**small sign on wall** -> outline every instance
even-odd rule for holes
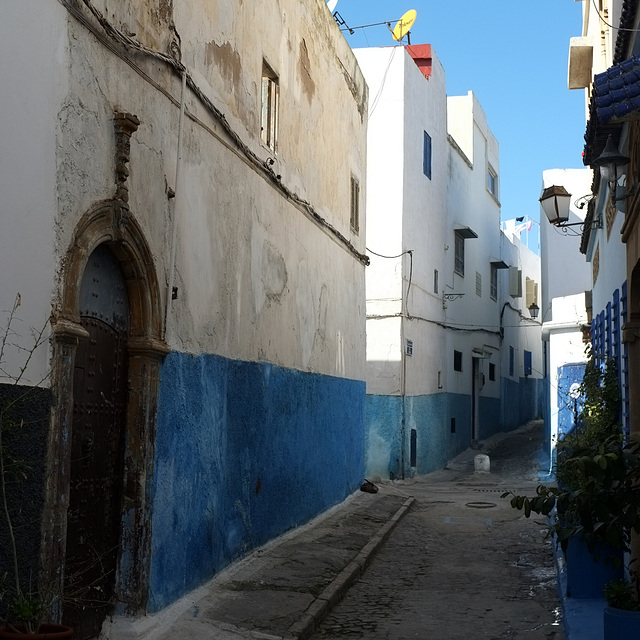
[[[408,339],[406,341],[406,355],[408,356],[412,356],[413,354],[413,341]]]

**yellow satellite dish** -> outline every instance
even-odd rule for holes
[[[417,14],[416,10],[411,10],[407,11],[397,23],[394,28],[392,32],[393,37],[396,41],[400,42],[407,34],[413,25],[416,19]]]

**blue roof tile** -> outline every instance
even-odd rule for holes
[[[640,56],[634,56],[610,68],[604,72],[595,76],[594,81],[593,104],[599,121],[604,124],[614,119],[623,119],[640,112],[640,100],[637,99],[640,94]]]

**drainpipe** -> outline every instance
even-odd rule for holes
[[[186,79],[186,68],[182,74],[182,81],[178,138],[175,180],[174,186],[175,190],[173,201],[172,214],[172,234],[170,248],[170,255],[168,269],[168,281],[166,297],[164,324],[162,332],[163,341],[166,337],[167,327],[170,307],[173,296],[173,292],[175,280],[176,247],[177,243],[177,215],[179,211],[179,201],[182,191],[180,183],[181,176],[183,133],[185,105]]]
[[[409,281],[406,293],[402,292],[401,334],[401,382],[400,386],[401,400],[401,478],[405,480],[406,454],[405,456],[406,446],[406,389],[407,367],[406,342],[405,335],[405,326],[408,316],[408,298],[411,279]],[[411,250],[405,253],[410,255],[410,260],[412,260]],[[403,254],[403,264],[405,259]],[[404,263],[403,265],[403,274],[404,272]]]

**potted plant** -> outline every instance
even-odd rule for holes
[[[622,579],[614,580],[607,584],[604,590],[604,595],[608,605],[604,611],[604,640],[614,640],[618,638],[624,638],[630,640],[640,639],[640,602],[638,596],[639,581],[637,572],[631,572],[632,580]]]
[[[20,412],[30,401],[33,392],[44,380],[33,386],[24,384],[29,365],[37,349],[46,342],[46,324],[33,334],[33,341],[29,348],[18,348],[25,355],[17,372],[9,374],[5,362],[7,353],[15,336],[14,325],[17,319],[17,310],[20,305],[19,293],[9,314],[6,326],[0,334],[0,381],[4,383],[0,411],[0,518],[3,546],[8,549],[9,568],[0,578],[0,620],[4,619],[4,624],[0,628],[0,639],[7,640],[64,640],[73,637],[72,628],[44,621],[50,612],[53,599],[44,594],[47,589],[24,589],[23,578],[30,573],[28,568],[21,567],[18,542],[12,509],[11,489],[27,478],[28,466],[12,446],[25,426],[25,421]]]
[[[590,357],[581,388],[584,405],[575,430],[558,443],[556,470],[557,485],[539,485],[534,497],[518,496],[508,491],[503,497],[511,496],[512,507],[523,510],[527,518],[532,512],[548,517],[549,529],[563,549],[567,561],[568,595],[575,597],[600,597],[605,583],[622,575],[623,553],[630,550],[631,531],[640,531],[640,489],[637,482],[640,477],[640,445],[636,443],[624,443],[618,419],[619,407],[619,395],[615,362],[608,362],[603,372],[594,357]]]

